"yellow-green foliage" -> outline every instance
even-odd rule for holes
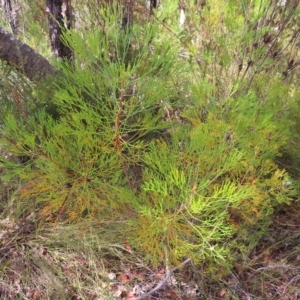
[[[120,30],[116,15],[108,25],[114,28],[109,28],[105,35],[100,32],[91,32],[83,39],[81,33],[70,32],[64,41],[74,47],[76,59],[73,63],[60,65],[61,75],[55,86],[51,86],[46,92],[52,91],[52,100],[58,108],[60,115],[59,120],[55,120],[42,110],[27,118],[17,118],[13,115],[8,116],[3,133],[7,149],[16,156],[24,157],[29,162],[7,166],[6,178],[17,176],[23,181],[18,195],[24,202],[35,201],[41,204],[43,218],[63,220],[74,222],[83,217],[90,218],[118,218],[118,213],[130,211],[135,204],[134,189],[137,185],[133,180],[138,180],[132,170],[141,163],[141,157],[144,151],[143,145],[150,137],[169,125],[162,121],[162,99],[167,102],[172,101],[176,98],[177,92],[172,81],[173,75],[180,71],[180,66],[174,59],[176,47],[172,49],[167,42],[159,42],[155,48],[154,52],[150,57],[148,48],[149,40],[153,40],[154,28],[148,26],[127,32]],[[43,91],[37,91],[40,96],[49,99],[49,95],[43,95]],[[163,52],[164,57],[157,58]]]
[[[42,110],[26,121],[9,115],[2,131],[7,150],[18,156],[26,156],[31,160],[24,164],[14,164],[6,161],[5,177],[19,176],[22,185],[17,196],[24,202],[37,201],[40,205],[40,213],[43,219],[77,221],[84,218],[101,220],[122,217],[130,226],[131,235],[124,237],[133,246],[147,254],[150,263],[157,265],[162,262],[173,265],[188,257],[215,272],[217,265],[226,269],[234,257],[235,248],[248,250],[242,241],[252,237],[251,229],[258,224],[268,224],[269,217],[279,204],[289,202],[294,192],[292,181],[285,170],[278,167],[276,162],[281,150],[288,143],[292,124],[289,120],[290,112],[295,105],[296,94],[288,83],[283,81],[276,68],[273,74],[266,68],[276,61],[267,60],[268,48],[261,40],[269,29],[266,23],[258,29],[255,25],[266,7],[266,1],[252,1],[253,7],[244,7],[240,1],[219,1],[208,1],[205,7],[188,17],[186,26],[190,28],[182,42],[171,31],[184,35],[184,29],[173,22],[176,8],[173,4],[157,13],[157,19],[161,18],[162,23],[121,29],[118,22],[120,10],[110,14],[106,11],[103,31],[78,33],[69,31],[64,40],[74,49],[75,61],[70,65],[60,64],[61,76],[51,88],[53,101],[57,106],[61,116],[56,122]],[[173,23],[171,30],[165,26]]]
[[[115,152],[112,144],[104,144],[101,132],[96,132],[99,126],[99,118],[93,118],[87,125],[89,129],[84,131],[85,124],[76,121],[83,116],[78,113],[74,113],[68,118],[63,118],[58,124],[42,112],[25,124],[17,122],[12,116],[6,120],[9,128],[10,138],[17,142],[11,144],[10,149],[15,155],[24,155],[33,160],[23,165],[15,165],[14,170],[24,183],[19,192],[20,198],[24,201],[30,201],[35,200],[43,204],[42,215],[46,217],[57,216],[66,218],[72,221],[87,216],[92,217],[100,214],[109,215],[125,209],[131,197],[128,189],[124,189],[124,179],[122,169],[122,157]],[[72,130],[73,125],[77,130]]]
[[[187,111],[185,115],[192,125],[179,125],[170,130],[174,139],[169,143],[158,141],[152,143],[144,157],[145,168],[139,206],[138,241],[144,251],[151,254],[152,262],[157,263],[162,256],[174,265],[186,257],[192,257],[196,262],[223,261],[223,266],[232,259],[232,250],[237,246],[225,240],[263,220],[267,224],[268,218],[279,203],[288,203],[294,191],[285,185],[290,179],[285,170],[279,169],[274,161],[280,149],[288,140],[288,121],[285,116],[279,115],[280,109],[271,95],[263,101],[258,101],[256,93],[253,89],[242,99],[228,99],[224,108],[217,107],[208,112],[205,120],[200,121],[200,117],[196,118],[197,109]],[[282,93],[278,97],[289,98]],[[197,111],[201,117],[201,110]]]

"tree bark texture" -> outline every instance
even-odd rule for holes
[[[9,21],[11,29],[14,34],[17,34],[19,29],[19,18],[18,14],[19,14],[20,7],[18,4],[17,0],[1,0],[4,13],[4,17]]]
[[[46,3],[48,15],[49,33],[52,52],[58,57],[63,58],[72,59],[73,55],[72,50],[66,45],[62,42],[61,38],[64,30],[70,29],[71,25],[71,9],[70,0],[65,1],[66,3],[65,9],[65,13],[67,21],[67,28],[65,27],[64,20],[62,12],[63,12],[63,0],[46,0]]]
[[[157,8],[158,4],[158,1],[156,0],[146,0],[149,1],[149,8],[151,16],[153,14],[153,10]]]
[[[29,46],[14,38],[14,36],[6,31],[0,27],[0,60],[6,61],[6,62],[25,75],[32,81],[38,81],[44,79],[46,75],[52,75],[57,74],[53,67],[48,60],[37,53]]]

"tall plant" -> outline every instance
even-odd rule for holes
[[[47,218],[54,217],[74,221],[84,216],[92,217],[104,213],[114,215],[116,211],[124,211],[132,201],[136,186],[134,172],[141,163],[141,157],[145,151],[144,145],[154,138],[165,135],[168,124],[163,117],[165,103],[177,105],[177,88],[171,79],[182,71],[175,59],[176,48],[171,48],[168,42],[155,41],[155,26],[149,26],[121,29],[118,22],[120,12],[117,7],[113,7],[114,11],[107,16],[112,27],[104,34],[100,32],[85,33],[84,39],[80,33],[70,32],[65,38],[65,42],[74,48],[75,60],[71,65],[65,64],[61,65],[62,74],[59,82],[53,90],[52,101],[58,108],[60,115],[59,120],[55,120],[43,109],[30,118],[23,120],[12,115],[7,118],[4,135],[9,145],[9,151],[22,158],[27,160],[26,164],[14,165],[9,176],[18,175],[25,182],[19,191],[21,199],[28,202],[34,199],[43,204],[42,215]],[[153,50],[149,50],[150,41],[154,46]]]

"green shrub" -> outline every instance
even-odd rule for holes
[[[163,261],[169,265],[173,265],[190,256],[196,263],[205,263],[206,271],[215,273],[217,267],[227,269],[234,260],[236,250],[249,251],[250,247],[245,249],[245,240],[261,235],[275,208],[282,203],[289,203],[294,193],[292,181],[285,170],[279,168],[275,162],[281,150],[288,143],[292,124],[289,120],[290,112],[295,105],[289,84],[284,84],[277,74],[259,71],[241,77],[227,76],[236,64],[233,54],[238,44],[233,41],[226,50],[219,46],[214,57],[209,45],[202,47],[204,67],[196,70],[195,65],[180,57],[180,43],[168,39],[170,33],[157,25],[134,26],[123,31],[119,27],[116,15],[109,16],[109,25],[105,33],[93,32],[83,34],[71,32],[65,37],[66,41],[74,50],[76,59],[72,65],[61,64],[63,74],[53,90],[53,103],[59,108],[60,118],[56,121],[44,111],[40,111],[26,121],[10,115],[6,120],[3,136],[7,149],[15,155],[28,158],[25,164],[6,162],[6,178],[18,177],[23,181],[18,193],[20,201],[39,203],[41,217],[49,221],[63,221],[76,222],[83,218],[95,220],[125,220],[131,234],[123,238],[130,241],[133,246],[147,254],[146,258],[155,266]],[[259,229],[257,224],[262,224],[260,234],[254,233],[250,229]],[[232,26],[231,30],[240,32],[237,26]],[[230,78],[235,82],[228,84]]]
[[[27,119],[9,116],[3,131],[4,138],[9,145],[7,149],[27,163],[10,166],[11,170],[7,176],[19,176],[24,183],[19,192],[21,199],[25,201],[37,200],[43,207],[41,214],[47,218],[57,217],[74,221],[84,216],[93,217],[105,214],[115,217],[116,211],[125,211],[132,205],[134,189],[133,168],[138,165],[145,150],[144,145],[157,136],[163,135],[169,124],[162,119],[164,102],[176,102],[177,90],[172,79],[182,70],[174,58],[176,49],[171,49],[168,43],[153,40],[153,27],[136,28],[126,32],[119,29],[116,18],[110,37],[97,32],[87,34],[83,40],[80,33],[69,33],[66,42],[77,46],[73,49],[77,60],[69,65],[62,64],[61,69],[63,74],[53,87],[52,102],[59,109],[60,118],[55,120],[43,109]],[[45,93],[37,91],[38,96],[46,98],[49,103],[49,88]],[[151,54],[148,45],[152,39],[155,48]]]
[[[167,250],[169,261],[177,262],[186,257],[192,257],[196,261],[229,261],[233,254],[231,250],[236,247],[229,238],[237,234],[246,227],[250,228],[262,219],[267,224],[270,216],[278,205],[290,201],[293,191],[284,186],[290,179],[288,174],[274,163],[280,147],[284,145],[288,139],[287,120],[278,118],[273,102],[267,99],[260,103],[254,92],[250,92],[245,98],[226,101],[226,110],[221,113],[219,108],[207,113],[205,121],[201,122],[194,109],[190,121],[193,125],[177,125],[172,132],[172,143],[156,141],[152,143],[143,158],[145,165],[139,211],[139,241],[143,249],[158,258]]]

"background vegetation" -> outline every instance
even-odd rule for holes
[[[299,100],[299,1],[193,1],[179,2],[165,0],[151,10],[143,1],[131,2],[132,21],[124,24],[124,3],[107,3],[96,1],[73,1],[73,28],[64,32],[63,41],[73,52],[73,60],[58,58],[51,52],[47,26],[47,9],[42,1],[21,1],[17,9],[20,15],[19,30],[15,35],[49,60],[59,72],[42,81],[33,82],[1,61],[1,116],[2,234],[1,250],[3,254],[0,287],[1,297],[27,299],[134,299],[152,288],[146,285],[163,274],[158,270],[166,268],[165,277],[174,280],[169,285],[182,284],[184,291],[152,293],[153,297],[170,299],[213,299],[268,299],[272,298],[297,299],[299,280],[298,233],[294,229],[299,228],[299,150],[298,110]],[[175,277],[169,270],[187,259],[191,263]],[[280,283],[273,281],[280,276]]]

